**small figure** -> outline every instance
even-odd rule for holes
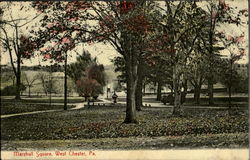
[[[117,97],[118,97],[114,91],[114,94],[112,96],[114,104],[115,103],[117,103]]]

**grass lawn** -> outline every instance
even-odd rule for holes
[[[6,118],[1,119],[1,127],[5,129],[1,130],[2,141],[6,148],[10,148],[17,144],[28,144],[38,145],[41,140],[44,144],[55,148],[59,145],[63,145],[63,140],[70,140],[81,143],[89,142],[90,144],[84,147],[90,148],[101,149],[129,148],[133,149],[154,148],[167,148],[175,146],[184,147],[232,147],[236,145],[238,147],[248,147],[248,141],[247,135],[248,131],[248,111],[244,111],[241,115],[236,115],[232,116],[228,114],[226,110],[198,109],[185,109],[182,117],[171,117],[169,108],[145,108],[137,114],[139,124],[122,124],[125,117],[125,107],[113,106],[96,106],[79,110],[63,111],[58,112],[19,116]],[[145,145],[139,145],[142,139]],[[132,143],[123,143],[123,141],[127,141]],[[66,145],[70,146],[71,142]],[[51,143],[55,144],[51,146]]]
[[[59,109],[63,109],[63,106],[61,105],[50,105],[34,104],[17,103],[5,103],[1,105],[1,115],[11,114],[20,113],[36,111],[51,110]],[[66,107],[71,108],[76,106],[69,105]]]
[[[210,134],[194,135],[172,136],[148,137],[133,137],[111,138],[98,138],[90,139],[68,140],[48,140],[16,141],[2,141],[2,149],[5,150],[12,150],[12,151],[16,149],[21,150],[77,150],[81,149],[92,150],[99,149],[104,150],[121,149],[119,150],[140,149],[165,149],[184,148],[182,149],[191,148],[193,149],[198,148],[209,148],[213,147],[228,148],[242,148],[242,147],[246,148],[248,145],[248,133],[227,133],[225,134]]]

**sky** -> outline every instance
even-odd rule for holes
[[[77,52],[81,53],[83,49],[84,49],[90,52],[90,53],[93,57],[97,57],[98,62],[101,64],[108,65],[112,64],[110,60],[116,56],[120,56],[119,55],[112,46],[107,43],[108,44],[99,43],[91,45],[87,44],[82,44],[70,52],[71,57],[69,57],[68,62],[71,63],[75,61],[76,60]],[[248,55],[248,27],[249,26],[245,25],[241,27],[236,27],[233,25],[222,25],[220,28],[221,31],[225,31],[228,35],[239,35],[243,32],[245,32],[245,43],[244,43]],[[36,11],[31,8],[29,10],[18,12],[17,13],[14,6],[12,9],[12,13],[13,17],[27,17],[31,18],[35,16]],[[36,56],[36,57],[29,60],[24,60],[22,65],[29,66],[37,65],[39,64],[43,65],[47,65],[50,63],[47,61],[43,61],[41,56]],[[244,9],[247,8],[248,4],[247,0],[238,0],[232,1],[226,0],[226,3],[229,3],[231,7],[232,6],[237,6],[239,10],[240,9]],[[10,63],[9,55],[2,49],[1,50],[1,65],[5,64],[9,65]],[[28,34],[28,30],[33,26],[38,26],[39,24],[39,18],[36,19],[36,20],[22,28],[22,33],[24,34]],[[248,56],[244,56],[238,63],[247,63],[248,61]],[[7,15],[2,16],[6,19],[10,19],[12,18]],[[203,2],[199,5],[203,6],[206,6],[206,2]],[[229,52],[223,51],[222,54],[227,55],[228,53]],[[9,28],[9,34],[11,34],[11,30]],[[247,18],[245,18],[244,21],[247,21]],[[26,2],[28,6],[28,4],[30,2]],[[20,2],[15,2],[18,3]]]

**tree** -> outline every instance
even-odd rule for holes
[[[234,36],[230,35],[226,36],[224,33],[220,33],[220,37],[223,43],[223,44],[228,51],[229,52],[229,56],[224,60],[223,65],[221,68],[223,68],[223,70],[224,71],[220,72],[223,78],[222,79],[223,84],[225,84],[226,85],[228,89],[229,103],[229,109],[233,108],[232,107],[231,100],[232,102],[232,96],[231,98],[232,92],[232,87],[236,85],[240,80],[241,78],[237,71],[235,70],[234,66],[236,62],[242,58],[245,54],[245,47],[243,46],[244,36],[243,34],[238,36],[232,37]]]
[[[85,97],[85,100],[88,100],[89,97],[95,97],[99,95],[101,92],[102,94],[102,87],[97,81],[97,80],[90,78],[82,78],[78,80],[77,79],[76,85],[77,83],[78,91],[79,95]]]
[[[52,85],[57,81],[54,79],[52,79],[51,75],[49,73],[43,72],[45,73],[41,73],[37,75],[37,76],[41,83],[45,94],[46,94],[46,97],[49,93],[56,92],[56,88],[55,88],[56,86]]]
[[[189,2],[181,1],[177,3],[170,1],[166,1],[166,9],[162,9],[165,10],[164,17],[160,23],[162,26],[162,32],[165,37],[162,41],[164,40],[165,45],[163,54],[168,55],[164,57],[170,57],[170,64],[172,65],[173,73],[173,77],[174,99],[175,97],[174,103],[173,112],[172,110],[173,115],[180,115],[181,97],[181,89],[184,79],[184,72],[185,64],[187,63],[187,59],[192,52],[199,33],[204,26],[203,18],[207,15],[201,14],[201,10],[196,4],[196,2]],[[188,36],[188,40],[186,39]]]
[[[24,80],[25,78],[26,85],[28,88],[28,94],[29,92],[28,96],[31,97],[31,92],[30,91],[31,87],[33,87],[35,81],[39,79],[39,76],[38,75],[32,76],[34,75],[30,76],[28,76],[25,72],[24,76]]]
[[[84,78],[83,76],[78,80],[76,81],[77,89],[79,95],[85,97],[85,99],[92,96],[93,97],[97,97],[98,95],[103,93],[103,87],[105,84],[105,76],[104,69],[103,65],[94,64],[87,67],[85,72],[86,76]]]
[[[127,92],[127,102],[126,115],[124,123],[136,123],[136,105],[135,101],[136,87],[138,79],[138,63],[147,39],[148,32],[151,28],[150,21],[154,19],[147,14],[153,12],[150,12],[150,8],[145,6],[150,6],[150,3],[145,3],[145,1],[136,1],[130,2],[122,1],[121,3],[113,2],[106,2],[107,7],[104,8],[99,6],[97,7],[92,7],[98,16],[98,20],[100,25],[100,30],[99,34],[101,39],[106,41],[110,43],[118,52],[125,60]]]
[[[39,40],[39,48],[42,49],[40,53],[44,55],[44,58],[48,59],[52,59],[58,62],[64,61],[64,110],[68,109],[67,108],[67,73],[68,75],[67,66],[67,59],[69,52],[75,48],[77,44],[84,42],[86,30],[87,26],[82,27],[82,22],[86,21],[86,17],[89,17],[87,12],[87,8],[89,8],[90,3],[83,1],[61,2],[55,2],[51,1],[49,2],[37,1],[32,3],[32,5],[38,12],[42,12],[44,16],[41,22],[41,26],[38,31],[34,33],[35,37]]]
[[[168,85],[171,83],[172,79],[172,73],[171,71],[172,69],[169,62],[169,59],[164,59],[161,55],[157,54],[154,53],[154,55],[150,57],[148,55],[147,59],[148,67],[147,69],[149,74],[145,76],[147,76],[148,81],[150,81],[157,84],[157,93],[156,100],[161,101],[162,97],[162,92],[161,94],[162,88],[162,87],[166,85],[167,83]]]
[[[96,64],[92,64],[86,69],[87,77],[91,79],[95,79],[102,87],[105,86],[106,82],[106,77],[104,69],[104,66],[102,64],[98,64],[94,63]]]
[[[110,43],[126,60],[127,82],[128,93],[127,100],[127,109],[125,122],[127,123],[136,122],[135,117],[135,92],[137,77],[136,78],[137,72],[138,51],[141,45],[136,45],[135,40],[138,42],[138,36],[140,37],[144,36],[149,27],[146,16],[145,17],[146,9],[142,14],[141,4],[144,3],[140,1],[130,2],[95,2],[76,1],[72,2],[34,2],[32,6],[46,14],[43,20],[43,26],[47,26],[44,30],[39,33],[39,40],[46,42],[51,41],[51,37],[60,41],[62,39],[70,45],[71,50],[77,42],[83,43],[92,40],[97,42],[101,42],[105,41]],[[59,57],[61,52],[50,52],[49,58],[54,57]],[[83,25],[87,20],[96,21],[95,25]],[[64,54],[65,64],[67,59],[67,50],[61,48]],[[87,9],[92,9],[92,11],[88,13]],[[65,67],[65,74],[67,74],[66,69],[67,64]],[[61,33],[67,31],[62,35],[57,33]],[[141,38],[140,39],[141,44],[143,39]],[[76,37],[71,34],[75,33]],[[73,23],[66,23],[69,21]]]
[[[1,71],[1,82],[7,82],[12,81],[12,84],[14,87],[15,83],[15,78],[16,78],[14,74],[13,75],[13,71],[4,71],[6,72]]]
[[[208,67],[209,73],[207,77],[208,83],[209,102],[209,106],[214,104],[213,97],[213,84],[215,79],[214,76],[214,67],[216,63],[216,52],[216,48],[215,50],[216,44],[216,37],[218,33],[218,27],[222,24],[236,24],[237,26],[242,24],[241,19],[241,15],[248,16],[247,11],[248,10],[241,10],[237,13],[235,13],[235,11],[237,7],[234,8],[225,3],[225,0],[220,0],[219,3],[211,1],[207,7],[208,7],[208,14],[210,15],[209,28],[209,33],[207,37],[205,35],[203,38],[203,42],[206,46],[205,48],[208,52]]]
[[[191,59],[190,57],[190,62],[187,66],[186,72],[186,76],[190,84],[193,86],[194,90],[194,100],[196,104],[200,104],[200,98],[201,88],[202,86],[205,82],[206,78],[205,78],[207,71],[206,62],[205,64],[206,59],[205,58],[207,57],[203,56],[206,54],[199,53],[203,51],[201,49],[200,51],[196,51],[193,55]]]
[[[96,80],[100,86],[101,87],[105,86],[105,82],[106,76],[105,78],[104,66],[102,65],[97,64],[96,59],[97,58],[92,58],[89,52],[85,51],[83,51],[83,54],[78,56],[77,59],[77,61],[69,65],[68,70],[68,76],[72,78],[74,82],[77,86],[80,86],[86,83],[93,83],[93,85],[92,87],[96,86],[95,85],[93,80]],[[88,94],[82,94],[82,91],[86,89],[80,89],[79,92],[77,88],[78,93],[81,95],[90,95]],[[103,91],[99,89],[98,89],[98,91]],[[97,93],[100,94],[101,92]],[[88,91],[88,90],[89,89],[85,90]]]
[[[94,64],[90,64],[85,70],[81,76],[81,78],[80,76],[76,82],[77,90],[77,91],[81,97],[82,96],[85,97],[85,100],[88,100],[89,97],[98,97],[98,95],[103,93],[103,88],[105,85],[105,76],[104,67],[105,66],[96,64],[92,63]]]
[[[12,86],[7,86],[2,89],[4,90],[1,90],[1,95],[4,96],[12,96],[16,94],[16,86],[14,85],[10,85]],[[22,92],[26,90],[26,86],[25,85],[21,83],[20,88],[20,92]]]
[[[146,61],[142,58],[139,59],[138,68],[138,78],[136,91],[135,95],[136,99],[135,97],[136,110],[139,111],[141,111],[141,106],[143,106],[142,101],[142,94],[143,82],[145,77],[148,72],[145,72],[148,68],[146,63],[143,61]],[[122,74],[118,75],[118,81],[121,82],[126,82],[126,74],[125,61],[123,57],[118,57],[120,56],[116,57],[112,60],[112,61],[115,66],[115,72],[119,72]]]
[[[16,78],[16,94],[15,99],[21,99],[20,95],[21,79],[21,64],[23,60],[24,59],[28,59],[32,57],[34,51],[37,46],[37,43],[29,36],[23,35],[25,34],[20,33],[24,28],[25,26],[27,29],[28,24],[36,19],[39,15],[39,14],[35,15],[30,18],[17,17],[13,17],[12,12],[12,7],[15,6],[15,13],[17,10],[21,13],[28,10],[27,5],[26,7],[24,3],[6,2],[2,4],[1,13],[1,17],[5,17],[0,21],[1,36],[2,35],[0,38],[2,47],[8,52],[10,58],[10,62],[15,76]]]
[[[85,73],[87,66],[88,68],[91,64],[95,64],[96,63],[96,59],[91,57],[90,53],[86,51],[82,51],[84,52],[76,58],[76,62],[72,63],[68,66],[68,76],[73,79],[74,82],[77,83],[75,82],[81,78],[86,76],[86,73]]]

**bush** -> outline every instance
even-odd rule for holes
[[[11,86],[7,86],[2,90],[1,91],[1,95],[4,96],[12,96],[16,95],[16,86],[15,85],[13,86],[12,84]],[[20,90],[21,92],[25,90],[26,90],[26,86],[22,84],[21,83]]]
[[[166,105],[166,103],[170,103],[168,104],[173,105],[174,103],[175,98],[173,94],[171,92],[170,94],[163,96],[162,100],[160,101],[163,102],[164,105]],[[185,93],[183,92],[181,92],[181,103],[182,105],[185,101]]]
[[[164,104],[165,106],[167,102],[168,103],[173,104],[174,102],[174,96],[171,94],[170,94],[166,96],[163,96],[162,101]]]

